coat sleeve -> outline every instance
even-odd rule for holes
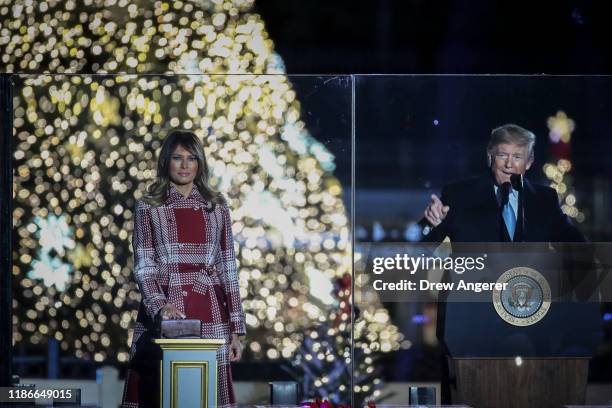
[[[230,318],[230,330],[232,334],[244,335],[246,333],[245,320],[241,301],[236,259],[232,229],[232,224],[229,209],[226,205],[221,205],[222,223],[220,238],[215,266],[220,273]]]
[[[153,225],[151,215],[151,207],[143,202],[138,201],[136,207],[132,242],[134,255],[134,275],[139,287],[146,312],[153,319],[162,307],[167,303],[165,295],[157,280],[158,268],[155,256],[155,249],[153,241]]]

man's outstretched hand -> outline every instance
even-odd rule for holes
[[[431,194],[431,201],[427,207],[424,212],[424,216],[429,223],[434,227],[438,226],[446,217],[450,208],[449,206],[445,206],[435,194]]]

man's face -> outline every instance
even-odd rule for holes
[[[491,170],[497,185],[500,185],[506,182],[510,182],[510,178],[512,174],[519,174],[523,175],[530,168],[532,161],[529,156],[528,147],[525,145],[523,146],[511,143],[509,144],[504,143],[496,146],[492,153],[491,162]]]

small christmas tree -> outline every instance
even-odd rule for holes
[[[351,337],[351,301],[350,297],[351,287],[351,278],[349,274],[335,281],[334,292],[337,299],[330,313],[330,318],[307,331],[301,344],[291,361],[291,367],[286,368],[302,386],[304,397],[310,399],[323,398],[337,404],[349,404],[351,400],[351,383],[353,387],[354,406],[363,406],[371,397],[380,397],[380,389],[383,384],[381,377],[381,368],[377,363],[381,353],[377,346],[372,347],[372,338],[376,338],[376,333],[369,333],[367,321],[356,313],[356,322],[353,326],[353,341]],[[350,344],[352,340],[355,347]]]

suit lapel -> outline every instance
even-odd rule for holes
[[[481,204],[477,210],[479,214],[478,217],[481,221],[480,226],[482,241],[485,242],[489,241],[494,242],[499,241],[501,236],[500,225],[500,219],[501,215],[492,180],[490,176],[486,176],[479,179],[476,186],[476,197],[482,197]]]
[[[524,179],[524,198],[525,208],[523,213],[525,218],[524,220],[521,220],[521,215],[519,212],[519,220],[524,228],[523,235],[524,241],[530,241],[534,231],[533,230],[534,225],[533,221],[530,225],[530,220],[537,220],[537,203],[535,199],[535,189],[531,183],[526,179]],[[529,227],[529,226],[531,226],[531,231]]]

